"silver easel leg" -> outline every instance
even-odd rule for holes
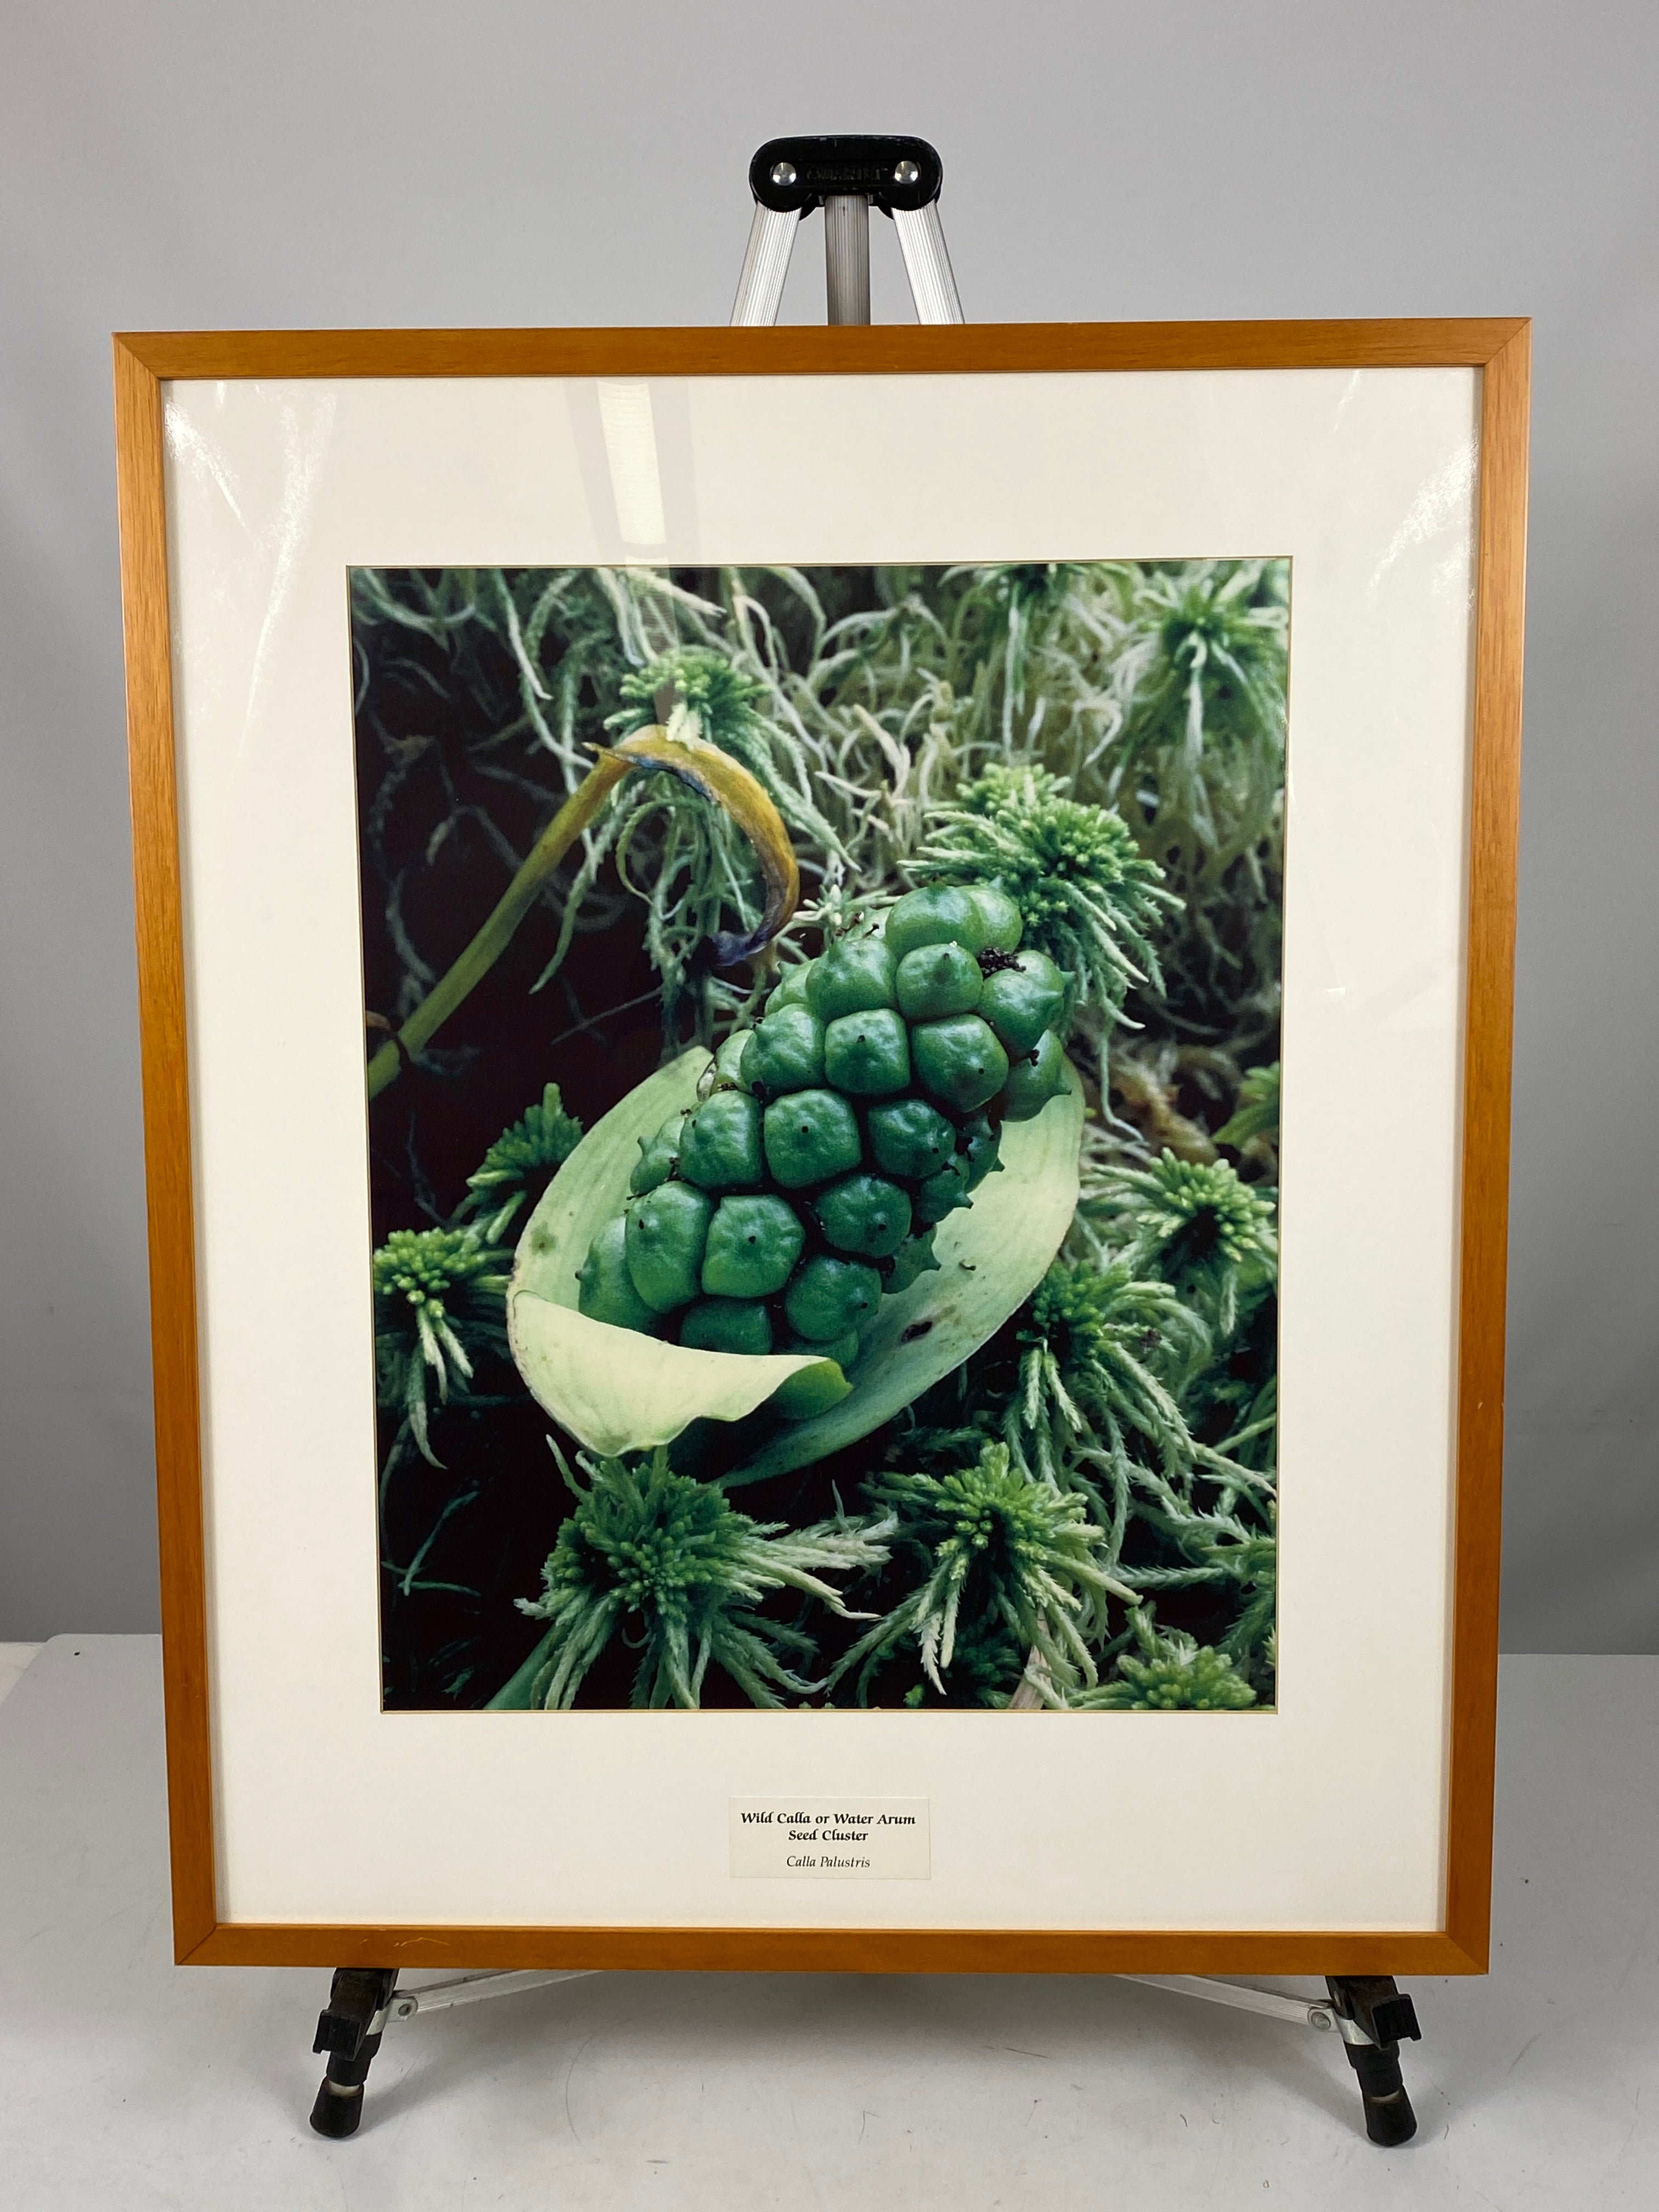
[[[776,323],[799,216],[794,210],[769,209],[757,201],[731,321],[732,326],[769,326]]]
[[[823,202],[826,268],[827,319],[830,325],[863,325],[870,323],[869,204],[862,195],[834,195]]]
[[[895,208],[892,216],[920,324],[961,324],[964,319],[935,200],[915,210]]]
[[[588,1978],[598,1970],[527,1970],[514,1972],[485,1972],[417,1988],[398,1989],[387,2005],[386,2018],[387,2025],[470,2002],[519,1993],[572,1979]]]

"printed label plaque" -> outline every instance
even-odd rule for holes
[[[929,1880],[931,1874],[928,1800],[801,1795],[775,1798],[730,1799],[730,1873],[735,1878]]]

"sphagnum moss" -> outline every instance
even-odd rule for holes
[[[1132,1628],[1139,1650],[1120,1654],[1114,1680],[1081,1692],[1070,1702],[1073,1711],[1236,1711],[1255,1704],[1256,1692],[1236,1672],[1233,1658],[1223,1650],[1199,1646],[1193,1638],[1177,1630],[1158,1633],[1147,1607],[1137,1607],[1132,1616]]]
[[[477,1170],[467,1178],[467,1195],[456,1212],[458,1220],[474,1212],[484,1214],[479,1231],[486,1242],[498,1244],[527,1200],[532,1204],[550,1176],[574,1149],[582,1133],[580,1123],[564,1111],[558,1085],[549,1082],[542,1097],[492,1144]]]
[[[376,1346],[382,1402],[400,1409],[423,1456],[436,1465],[428,1431],[428,1383],[434,1384],[441,1402],[465,1389],[473,1378],[473,1355],[482,1345],[505,1349],[500,1305],[511,1255],[486,1243],[481,1230],[438,1226],[423,1231],[396,1230],[374,1256],[373,1278],[376,1313]]]
[[[1233,1337],[1238,1326],[1241,1301],[1264,1291],[1273,1279],[1277,1254],[1273,1203],[1261,1190],[1243,1182],[1230,1164],[1183,1161],[1167,1151],[1146,1170],[1120,1169],[1105,1176],[1085,1196],[1083,1206],[1097,1225],[1112,1219],[1128,1231],[1126,1252],[1144,1272],[1156,1274],[1191,1303],[1221,1343]]]
[[[616,1635],[640,1652],[631,1700],[637,1706],[697,1706],[709,1666],[720,1668],[757,1706],[770,1707],[808,1694],[817,1686],[788,1662],[811,1661],[816,1644],[809,1635],[758,1610],[770,1593],[790,1589],[842,1615],[842,1598],[824,1576],[870,1571],[885,1563],[891,1519],[861,1525],[842,1520],[786,1533],[781,1523],[757,1523],[733,1508],[718,1489],[674,1473],[660,1450],[636,1467],[615,1460],[584,1462],[588,1485],[567,1474],[576,1502],[544,1566],[543,1595],[518,1603],[526,1615],[550,1623],[529,1702],[550,1709],[570,1705],[587,1672]]]
[[[877,1668],[901,1644],[914,1644],[927,1680],[943,1693],[963,1618],[1001,1629],[1018,1650],[1033,1651],[1042,1662],[1045,1681],[1070,1686],[1096,1680],[1092,1645],[1103,1622],[1109,1596],[1131,1601],[1133,1595],[1100,1565],[1102,1532],[1089,1521],[1082,1501],[1033,1483],[1012,1462],[1006,1445],[988,1444],[974,1465],[941,1475],[921,1473],[885,1474],[866,1486],[872,1505],[886,1513],[895,1549],[920,1565],[925,1578],[845,1654],[830,1677],[832,1683],[854,1669],[857,1694],[863,1703]]]

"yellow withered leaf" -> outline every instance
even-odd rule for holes
[[[723,967],[757,955],[778,933],[794,914],[801,896],[799,867],[787,828],[765,788],[746,767],[718,747],[702,738],[672,737],[663,726],[654,725],[632,733],[610,749],[610,755],[633,766],[648,767],[672,774],[727,813],[743,832],[756,853],[766,889],[765,906],[758,927],[746,937],[722,932],[713,939],[716,963]]]

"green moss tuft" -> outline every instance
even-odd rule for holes
[[[866,1571],[884,1563],[890,1524],[837,1521],[780,1535],[781,1523],[760,1524],[732,1508],[720,1489],[673,1472],[661,1450],[637,1465],[614,1459],[584,1462],[588,1485],[566,1473],[576,1501],[544,1565],[541,1596],[519,1601],[521,1612],[550,1624],[530,1698],[532,1705],[551,1709],[571,1705],[586,1674],[617,1632],[641,1653],[631,1700],[636,1707],[696,1707],[708,1666],[723,1668],[756,1705],[774,1708],[814,1688],[789,1662],[811,1658],[815,1640],[757,1610],[769,1593],[788,1587],[842,1613],[842,1601],[824,1575]]]

